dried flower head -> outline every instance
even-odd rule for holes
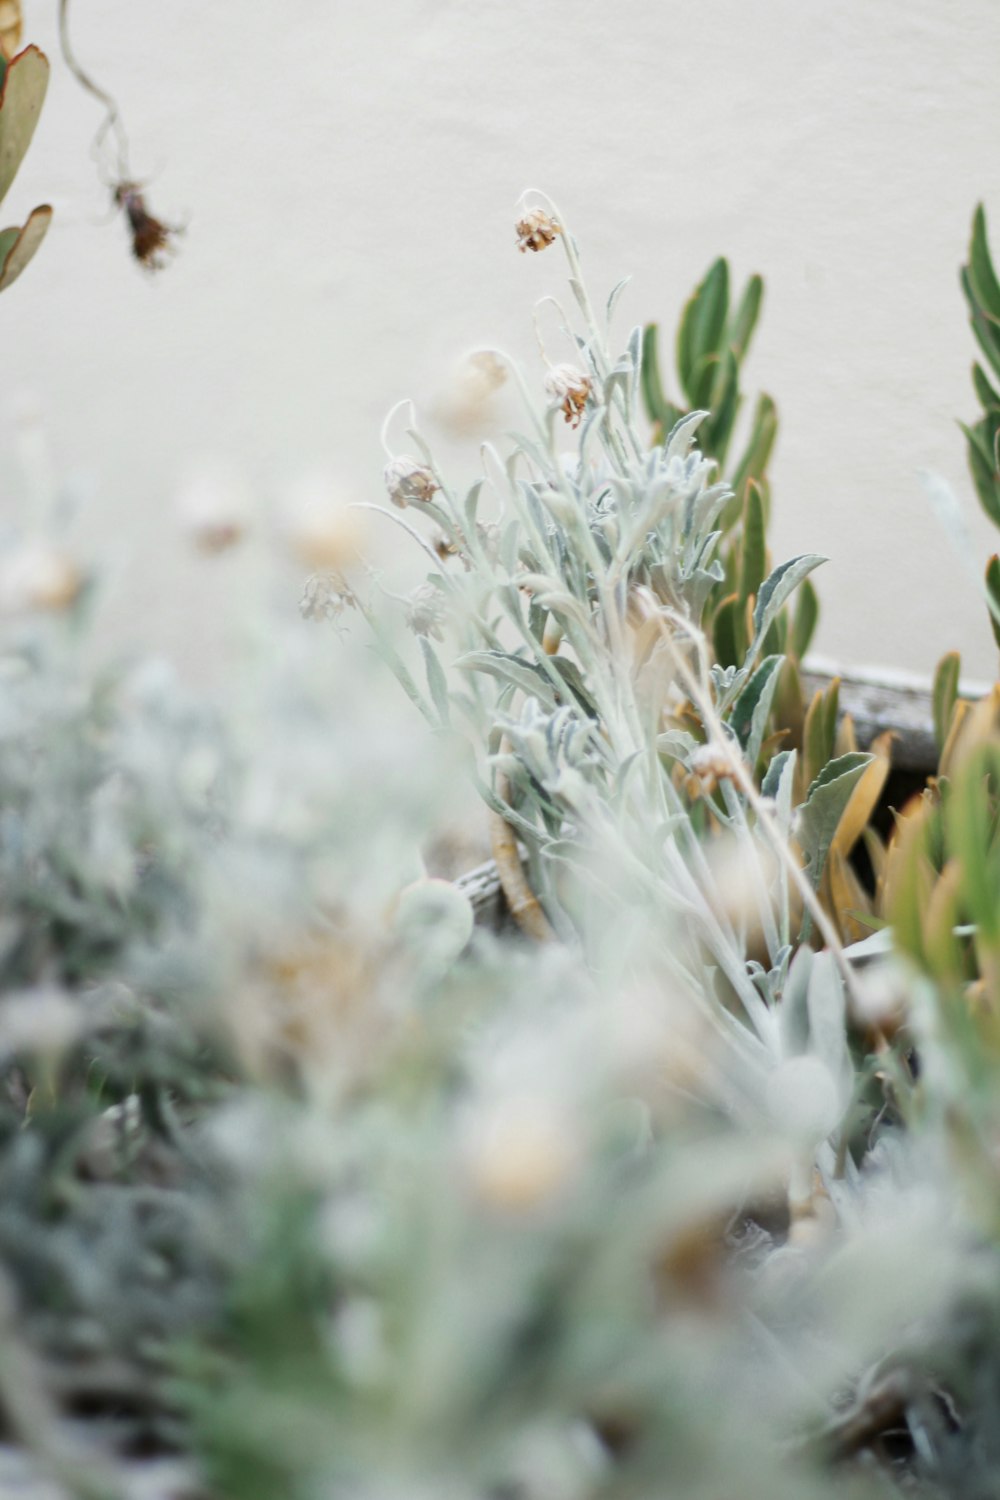
[[[546,393],[559,403],[566,422],[575,428],[579,425],[588,400],[592,394],[593,387],[590,377],[577,367],[569,364],[559,364],[550,370],[545,381]]]
[[[122,181],[114,188],[113,199],[115,206],[124,210],[131,231],[133,255],[145,269],[153,271],[162,269],[175,249],[175,243],[182,230],[157,219],[148,210],[140,184],[133,181]]]
[[[436,554],[443,563],[460,554],[460,549],[456,542],[443,531],[438,529],[432,537],[431,543]],[[470,565],[466,559],[466,569]]]
[[[392,503],[402,509],[411,503],[421,503],[429,501],[438,490],[439,486],[430,468],[408,455],[401,455],[385,466],[384,479]]]
[[[728,756],[717,745],[705,744],[694,751],[691,758],[691,773],[686,779],[685,788],[690,797],[709,796],[716,790],[720,781],[733,778],[733,766]]]
[[[406,614],[407,625],[417,635],[432,637],[439,640],[443,639],[442,626],[446,617],[443,597],[439,589],[429,583],[420,586],[409,598]]]
[[[561,230],[561,226],[547,213],[537,208],[529,212],[515,223],[519,251],[523,253],[527,250],[537,252],[551,245]]]
[[[353,592],[342,578],[331,574],[310,577],[304,586],[299,605],[301,618],[312,621],[334,621],[342,614],[345,608],[354,608],[357,602]]]

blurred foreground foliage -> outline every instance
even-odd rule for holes
[[[756,278],[731,314],[726,263],[717,261],[685,312],[678,348],[683,407],[664,398],[649,333],[610,355],[567,229],[551,207],[527,210],[517,229],[524,249],[564,242],[581,319],[573,363],[549,367],[544,410],[525,391],[529,430],[462,496],[448,484],[414,423],[385,473],[392,510],[432,569],[407,600],[357,560],[358,513],[309,504],[288,535],[315,567],[303,611],[338,628],[357,610],[406,691],[396,702],[358,642],[274,621],[225,704],[197,703],[159,661],[94,666],[87,639],[92,583],[47,526],[2,538],[0,589],[0,1493],[234,1500],[636,1500],[640,1497],[994,1496],[1000,1483],[1000,710],[959,697],[957,658],[944,659],[934,689],[940,772],[884,842],[867,826],[886,782],[888,745],[860,754],[832,689],[787,715],[816,614],[812,555],[773,565],[765,536],[773,404],[758,408],[743,461],[723,480],[739,405],[738,377],[763,290]],[[478,927],[462,890],[424,874],[420,851],[453,809],[460,777],[483,793],[512,906],[539,942]],[[201,515],[203,545],[218,550],[239,537],[235,520]],[[655,420],[652,447],[636,421],[642,393]]]

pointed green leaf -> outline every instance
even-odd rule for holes
[[[977,926],[981,939],[992,945],[1000,939],[1000,877],[996,860],[990,857],[987,777],[995,792],[1000,771],[1000,755],[995,746],[984,745],[977,748],[952,780],[950,792],[943,810],[950,847],[959,858],[962,870],[961,891],[969,916]]]
[[[798,810],[795,828],[795,836],[806,862],[806,872],[814,889],[818,888],[832,839],[855,786],[867,767],[875,759],[871,755],[853,752],[829,762],[810,787],[804,803]]]
[[[935,670],[932,693],[933,717],[937,747],[940,755],[946,741],[957,696],[961,662],[959,652],[949,652],[942,657]],[[987,588],[989,588],[989,574],[991,570],[987,567]],[[1000,573],[1000,560],[994,557],[993,562],[997,563]]]
[[[7,67],[0,90],[0,201],[4,198],[12,183],[33,136],[45,97],[49,75],[49,61],[37,47],[29,46],[11,60]]]
[[[984,424],[969,427],[959,423],[967,440],[967,458],[970,472],[978,498],[985,512],[994,524],[1000,527],[1000,478],[983,429]]]
[[[667,419],[671,407],[662,386],[658,352],[658,325],[649,323],[644,330],[641,369],[641,387],[644,406],[649,420],[660,424],[666,431],[672,423]]]
[[[753,621],[756,643],[760,641],[788,598],[807,575],[827,559],[817,554],[804,554],[779,565],[760,586],[753,614]]]
[[[1000,287],[993,268],[988,245],[984,207],[980,202],[975,211],[969,253],[969,271],[973,293],[979,306],[991,319],[1000,322]]]
[[[960,274],[960,279],[970,310],[970,321],[974,334],[994,373],[1000,378],[1000,329],[988,316],[978,301],[968,268],[963,268]]]
[[[760,488],[752,481],[747,487],[743,510],[743,528],[741,544],[741,564],[739,593],[742,604],[758,593],[764,579],[766,564],[766,528],[763,499]]]
[[[990,610],[990,621],[996,645],[1000,648],[1000,558],[995,553],[988,562],[985,577],[987,591],[994,608]]]
[[[764,477],[777,434],[778,424],[777,409],[771,397],[763,393],[758,398],[750,437],[744,454],[732,478],[732,485],[737,494],[741,494],[744,486],[750,478],[760,482]]]
[[[712,620],[711,633],[715,660],[723,667],[738,666],[745,652],[740,648],[741,644],[738,635],[738,618],[740,608],[738,596],[734,594],[722,600],[715,612]]]
[[[764,290],[763,278],[755,274],[749,279],[733,317],[729,331],[728,342],[738,362],[745,358],[759,316]]]
[[[710,419],[706,423],[703,432],[703,450],[707,456],[715,458],[720,466],[724,465],[740,402],[736,359],[730,350],[724,350],[716,364],[715,374],[709,398]]]
[[[1000,411],[1000,394],[995,390],[979,363],[974,363],[972,367],[972,377],[977,396],[983,406],[988,410],[995,410]]]
[[[677,350],[678,372],[683,389],[692,407],[700,404],[691,396],[694,367],[706,356],[717,352],[720,346],[728,312],[728,264],[720,257],[713,264],[685,307],[678,335]]]
[[[748,763],[752,769],[758,760],[779,679],[783,659],[779,654],[765,658],[735,701],[730,716],[730,723],[746,756]]]
[[[52,210],[48,205],[34,209],[22,229],[11,229],[0,232],[0,290],[4,290],[14,283],[33,257],[45,236],[52,218]]]
[[[802,583],[798,591],[788,647],[790,654],[800,662],[804,659],[812,640],[819,617],[819,605],[818,596],[811,580],[807,578]]]

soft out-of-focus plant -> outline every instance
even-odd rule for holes
[[[983,1500],[1000,1471],[993,1447],[1000,1354],[995,1015],[996,709],[962,709],[954,661],[940,672],[934,699],[945,755],[921,821],[886,852],[886,894],[899,931],[845,947],[827,909],[884,776],[884,754],[859,756],[830,689],[810,709],[799,749],[767,733],[781,659],[771,628],[818,558],[798,558],[761,576],[750,594],[747,650],[723,665],[706,620],[728,491],[693,445],[698,416],[684,417],[650,453],[635,425],[641,338],[610,355],[561,216],[536,199],[517,226],[525,251],[565,245],[582,317],[578,339],[545,376],[547,408],[526,399],[530,427],[466,494],[453,492],[415,428],[388,459],[388,511],[428,563],[428,577],[403,600],[357,561],[360,510],[311,477],[291,495],[282,540],[309,569],[302,613],[337,624],[337,641],[258,621],[253,669],[228,705],[198,706],[157,662],[94,669],[80,645],[91,602],[87,570],[49,533],[0,541],[0,1474],[15,1449],[49,1493],[259,1499],[633,1500],[638,1495],[802,1500],[909,1493]],[[418,849],[469,769],[495,815],[499,859],[534,944],[477,930],[461,890],[423,875]],[[246,529],[230,496],[200,493],[183,515],[196,546],[215,553]],[[391,699],[342,627],[358,610],[428,725]]]

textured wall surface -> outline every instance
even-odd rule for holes
[[[48,196],[59,214],[44,251],[1,308],[6,423],[27,393],[42,407],[57,475],[86,480],[88,532],[113,536],[119,560],[112,613],[120,628],[198,661],[217,638],[243,563],[193,569],[177,536],[172,497],[183,472],[216,454],[240,464],[262,504],[300,467],[323,464],[360,498],[380,491],[379,420],[399,396],[432,396],[464,349],[497,341],[533,362],[532,301],[559,286],[561,259],[514,252],[511,209],[522,187],[542,185],[558,200],[578,235],[595,292],[631,273],[620,325],[655,317],[673,328],[682,301],[715,254],[727,253],[738,276],[762,271],[768,294],[747,380],[775,395],[783,423],[775,462],[776,552],[823,551],[821,651],[845,662],[887,664],[927,673],[945,646],[961,646],[973,676],[994,671],[982,607],[923,496],[919,470],[940,471],[965,499],[978,554],[995,546],[970,490],[957,418],[975,413],[968,375],[973,349],[957,279],[975,201],[985,199],[1000,247],[998,162],[1000,9],[995,0],[838,0],[704,0],[699,6],[582,0],[376,0],[364,7],[309,0],[74,0],[74,34],[80,58],[118,94],[132,137],[133,164],[161,212],[188,221],[180,256],[163,277],[148,281],[129,264],[120,223],[102,224],[107,198],[87,154],[98,112],[55,59],[54,0],[26,0],[30,35],[54,54],[54,79],[39,134],[6,207],[14,213]],[[7,463],[0,502],[9,514],[20,488]],[[463,473],[477,462],[472,445],[454,455]]]

